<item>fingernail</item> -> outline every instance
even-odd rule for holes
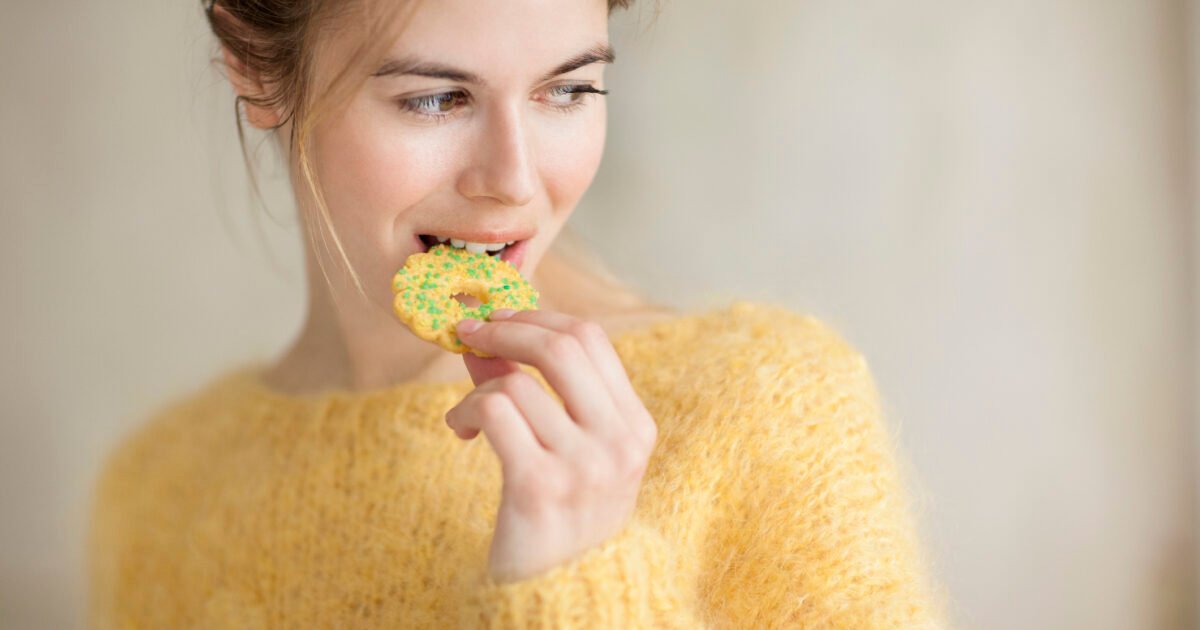
[[[477,330],[483,325],[483,322],[472,319],[465,319],[458,322],[455,329],[457,333],[464,334],[468,334]]]
[[[518,311],[511,309],[500,309],[495,311],[491,314],[489,319],[493,320],[500,319],[507,319],[513,315]]]

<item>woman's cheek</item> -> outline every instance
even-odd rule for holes
[[[605,141],[605,118],[602,107],[597,107],[598,111],[587,117],[571,136],[549,144],[552,148],[544,164],[547,184],[555,212],[571,210],[586,191],[595,177],[603,156]]]
[[[392,218],[431,196],[446,178],[447,166],[446,159],[451,150],[445,139],[434,134],[424,134],[417,132],[406,138],[378,138],[366,153],[368,157],[357,167],[363,180],[358,184],[372,196],[371,207],[390,214]]]
[[[449,139],[443,134],[402,126],[395,120],[366,120],[357,125],[339,141],[342,147],[338,156],[340,163],[336,165],[345,184],[355,195],[355,212],[365,213],[390,223],[397,214],[414,205],[436,188],[439,177],[446,167]]]
[[[398,122],[351,108],[342,118],[333,121],[318,132],[314,154],[316,170],[334,226],[355,268],[365,274],[387,274],[388,269],[374,270],[373,265],[390,265],[400,248],[408,247],[411,228],[407,215],[435,192],[444,164],[446,139],[401,126]]]

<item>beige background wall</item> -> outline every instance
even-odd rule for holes
[[[642,33],[629,15],[614,24],[618,61],[610,71],[610,137],[604,165],[573,223],[623,275],[685,308],[706,308],[734,297],[773,300],[827,319],[864,352],[874,370],[913,472],[925,538],[956,601],[956,628],[1184,628],[1197,626],[1195,374],[1196,215],[1200,194],[1186,139],[1199,137],[1195,100],[1188,110],[1187,9],[1182,0],[963,0],[752,2],[674,1],[652,29]],[[82,543],[87,493],[102,455],[152,409],[238,359],[275,354],[299,326],[302,304],[298,239],[280,170],[264,172],[269,210],[261,247],[237,150],[229,91],[205,63],[212,48],[196,2],[7,3],[0,26],[0,288],[3,292],[0,389],[0,628],[72,628],[82,620]],[[689,257],[688,267],[660,265],[666,254]]]
[[[1200,527],[1200,255],[1197,251],[1200,246],[1200,2],[1189,2],[1188,10],[1190,15],[1189,25],[1190,71],[1189,89],[1190,101],[1191,145],[1190,158],[1187,170],[1191,179],[1192,189],[1191,215],[1193,228],[1191,257],[1193,274],[1192,292],[1192,325],[1193,335],[1192,390],[1193,398],[1192,421],[1194,444],[1192,466],[1193,470],[1194,490],[1195,523]],[[1195,557],[1196,563],[1193,596],[1195,602],[1200,602],[1200,545],[1197,545]]]

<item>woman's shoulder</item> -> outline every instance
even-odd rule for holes
[[[235,424],[227,413],[221,412],[222,402],[228,400],[232,377],[239,369],[217,375],[199,385],[170,394],[117,438],[101,459],[93,475],[86,506],[88,563],[100,581],[111,582],[119,558],[129,557],[140,542],[181,526],[179,519],[186,517],[201,488],[213,480],[213,470],[219,470],[222,455],[229,450],[230,441],[223,438]]]
[[[716,308],[689,312],[663,313],[618,336],[614,344],[626,353],[647,361],[653,358],[686,363],[718,361],[728,367],[758,367],[789,363],[865,365],[865,360],[860,352],[845,339],[838,326],[823,318],[774,303],[738,300]]]
[[[621,335],[613,342],[633,383],[646,395],[672,399],[680,404],[713,407],[738,404],[745,413],[760,409],[767,416],[830,404],[849,396],[870,401],[876,391],[866,359],[833,324],[823,318],[766,302],[736,301],[718,308],[683,314]]]
[[[684,445],[671,453],[723,458],[717,467],[751,467],[787,459],[791,450],[819,453],[838,448],[855,435],[878,436],[883,425],[879,395],[866,359],[829,320],[771,303],[740,301],[715,309],[689,314],[625,335],[615,343],[633,385],[657,421],[661,443]]]
[[[210,441],[206,437],[221,425],[229,425],[235,421],[229,412],[234,405],[249,366],[236,366],[209,377],[199,384],[167,395],[151,412],[144,415],[118,437],[102,459],[97,478],[97,486],[126,485],[130,480],[165,474],[166,468],[184,466]]]

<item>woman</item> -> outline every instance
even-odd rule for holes
[[[862,357],[822,322],[772,306],[741,303],[710,313],[682,315],[647,302],[554,243],[599,166],[605,138],[604,65],[613,61],[606,20],[623,0],[373,2],[215,0],[205,7],[240,108],[238,120],[273,133],[288,160],[307,245],[309,312],[299,337],[276,362],[240,366],[166,408],[112,453],[97,488],[90,544],[94,627],[748,627],[933,628],[942,614],[914,533],[871,375]],[[390,278],[408,257],[444,240],[475,251],[491,244],[542,291],[540,308],[457,325],[461,340],[496,357],[450,354],[417,338],[392,315]]]

